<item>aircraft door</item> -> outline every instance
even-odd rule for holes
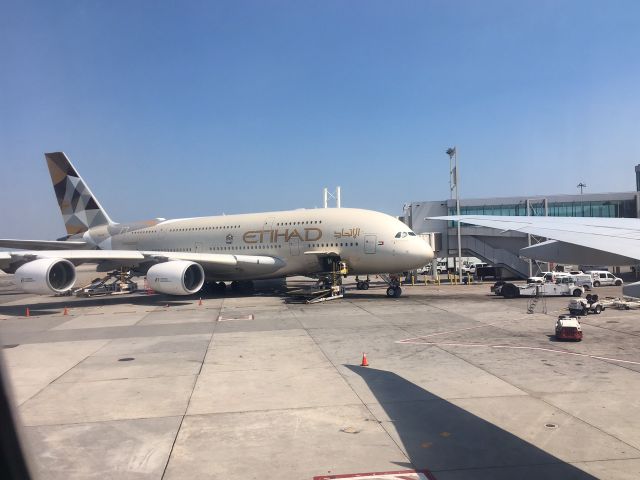
[[[299,256],[300,254],[300,240],[297,238],[293,238],[295,239],[291,239],[289,243],[290,247],[290,251],[292,256]]]
[[[194,252],[197,253],[202,253],[203,251],[202,247],[202,243],[198,242],[196,242],[194,248]]]
[[[375,254],[376,252],[377,241],[377,237],[378,236],[369,234],[364,236],[364,250],[366,254]]]

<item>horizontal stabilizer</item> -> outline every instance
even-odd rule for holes
[[[57,241],[35,240],[5,239],[0,239],[0,248],[22,249],[33,250],[61,250],[82,249],[86,247],[87,243],[83,241]]]

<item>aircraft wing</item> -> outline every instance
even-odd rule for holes
[[[149,264],[160,263],[175,260],[184,260],[199,263],[208,273],[225,272],[240,270],[249,273],[262,274],[274,272],[285,266],[285,262],[277,257],[248,255],[214,254],[205,253],[120,250],[38,250],[32,251],[0,252],[0,269],[12,270],[30,261],[45,258],[57,258],[66,259],[77,265],[84,263],[101,263],[106,262],[113,268],[120,266],[136,266],[142,264]]]
[[[640,261],[640,219],[627,218],[558,217],[461,215],[455,216],[429,217],[433,220],[459,221],[463,223],[493,228],[503,231],[517,231],[576,245]]]
[[[36,250],[59,250],[81,249],[87,245],[87,243],[83,241],[58,241],[36,240],[4,239],[0,239],[0,248],[10,248]]]

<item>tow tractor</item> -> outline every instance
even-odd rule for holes
[[[599,302],[598,295],[596,294],[587,294],[585,298],[575,298],[570,300],[568,309],[571,315],[586,315],[590,313],[596,314],[600,314],[604,309],[605,311],[605,306]]]
[[[555,335],[558,340],[570,340],[581,341],[583,337],[581,326],[577,317],[565,315],[560,315],[555,326]]]
[[[555,283],[542,283],[544,284],[533,283],[525,285],[518,285],[511,283],[505,283],[498,287],[493,288],[495,294],[507,298],[545,296],[568,296],[581,297],[584,293],[584,288],[575,284],[571,277],[559,277]]]

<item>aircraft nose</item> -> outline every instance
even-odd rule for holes
[[[416,262],[423,266],[430,262],[434,257],[434,252],[431,246],[425,241],[421,239],[415,239],[418,240],[417,245],[414,250],[415,250]]]

